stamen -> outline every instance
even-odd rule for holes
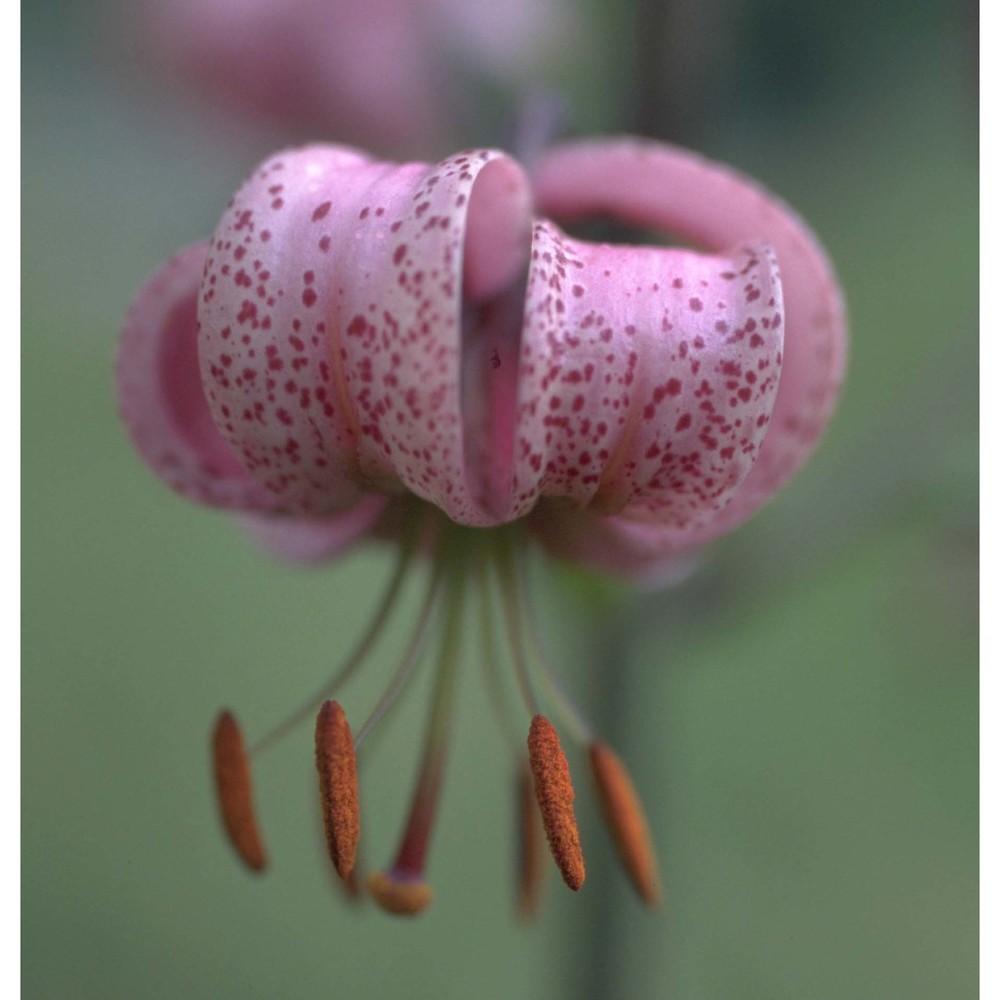
[[[544,715],[535,715],[531,724],[528,740],[529,755],[534,781],[534,786],[551,852],[566,884],[575,891],[581,888],[585,879],[585,869],[573,805],[574,793],[569,768],[556,730]]]
[[[418,624],[397,667],[387,687],[364,723],[355,739],[355,749],[358,749],[392,706],[402,692],[420,658],[430,625],[434,619],[434,612],[441,593],[443,578],[443,570],[440,559],[434,570],[421,608],[417,618]]]
[[[433,696],[428,736],[407,822],[394,864],[388,872],[377,873],[368,879],[368,887],[377,902],[391,913],[413,916],[430,903],[432,892],[423,879],[426,857],[442,780],[451,719],[454,688],[460,645],[460,633],[465,585],[463,566],[456,564],[448,567],[447,615]]]
[[[517,915],[522,920],[532,920],[539,909],[545,884],[544,853],[545,840],[535,796],[530,765],[524,755],[522,737],[518,734],[511,707],[503,689],[496,647],[496,634],[493,611],[493,597],[488,564],[482,559],[478,564],[481,604],[481,631],[484,669],[487,691],[499,719],[501,730],[515,757],[515,797],[517,822],[516,831],[518,847],[517,864]]]
[[[631,778],[617,754],[603,742],[594,742],[588,747],[591,769],[604,815],[621,861],[637,892],[647,905],[655,907],[661,900],[657,861],[644,810]]]
[[[253,754],[260,753],[279,741],[315,711],[318,705],[333,695],[356,671],[366,658],[396,603],[409,567],[416,550],[418,537],[416,524],[409,523],[406,527],[395,570],[378,608],[367,629],[347,659],[333,677],[316,693],[254,744],[251,750]]]
[[[570,729],[573,739],[582,744],[590,744],[594,739],[593,729],[557,680],[542,649],[530,603],[523,599],[529,588],[524,581],[523,559],[519,567],[511,556],[511,564],[516,580],[512,598],[516,604],[518,616],[524,622],[520,627],[527,640],[527,646],[532,654],[547,695],[553,703],[563,723]]]
[[[501,733],[519,762],[523,752],[522,738],[508,699],[503,689],[496,645],[496,633],[493,609],[493,596],[490,580],[489,567],[486,561],[481,559],[477,563],[480,591],[480,625],[485,683],[489,699],[499,720]]]
[[[525,921],[535,917],[539,908],[545,885],[543,860],[544,852],[544,838],[535,796],[531,769],[527,760],[523,760],[517,776],[517,791],[519,806],[520,831],[517,908],[519,917]]]
[[[433,897],[433,891],[429,884],[421,880],[407,880],[394,877],[393,873],[376,872],[367,879],[367,889],[381,908],[395,915],[414,916],[418,914],[429,905]]]
[[[525,652],[521,611],[517,594],[518,584],[511,548],[508,539],[500,534],[495,551],[497,571],[504,608],[510,646],[516,675],[523,699],[532,715],[539,715],[539,705],[531,683]]]
[[[342,707],[334,701],[328,701],[320,708],[316,724],[316,763],[319,774],[324,826],[329,854],[337,873],[346,880],[353,870],[360,831],[360,820],[356,756],[351,732]]]
[[[267,857],[254,812],[250,766],[241,730],[233,714],[224,710],[218,717],[213,731],[212,746],[213,765],[219,809],[224,828],[229,840],[243,862],[253,871],[261,871],[267,866]]]

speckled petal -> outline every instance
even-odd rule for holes
[[[469,467],[462,380],[469,377],[464,311],[501,293],[526,264],[530,239],[530,194],[523,170],[507,157],[489,150],[458,154],[415,175],[409,166],[362,203],[359,212],[360,234],[354,276],[342,294],[340,326],[346,389],[355,406],[360,427],[360,455],[363,472],[374,481],[391,476],[417,495],[437,505],[456,522],[472,525],[492,523],[492,516],[483,509],[479,471]]]
[[[508,285],[526,261],[530,231],[530,196],[526,176],[513,161],[489,150],[457,155],[437,165],[372,163],[354,151],[331,147],[313,147],[281,153],[263,165],[240,190],[216,232],[199,309],[203,371],[215,419],[247,466],[294,511],[321,513],[352,505],[361,490],[410,491],[438,505],[456,521],[473,524],[487,520],[469,486],[461,405],[463,289],[469,302],[489,299]]]
[[[134,300],[125,321],[117,365],[117,384],[122,415],[140,455],[169,486],[192,500],[214,506],[248,510],[269,510],[275,507],[275,498],[244,469],[217,431],[204,397],[198,365],[196,300],[208,245],[204,242],[187,247],[153,273]]]
[[[714,518],[674,540],[673,544],[694,545],[735,528],[776,492],[809,455],[830,416],[841,384],[845,362],[846,332],[840,292],[831,265],[812,233],[791,209],[754,182],[724,166],[714,164],[684,150],[628,139],[598,142],[580,142],[557,147],[540,161],[533,178],[540,211],[563,220],[603,214],[646,227],[656,227],[716,250],[755,241],[770,243],[777,256],[784,296],[785,336],[781,382],[769,429],[756,464],[732,501]]]
[[[779,381],[782,338],[781,289],[771,249],[758,245],[720,257],[647,247],[597,246],[570,239],[549,223],[536,224],[521,346],[514,465],[514,514],[527,513],[539,495],[564,497],[607,515],[640,501],[655,512],[656,521],[685,527],[706,522],[730,500],[750,470],[764,436]]]
[[[385,496],[371,495],[365,497],[353,507],[339,514],[311,518],[285,515],[248,515],[243,520],[244,526],[253,539],[263,548],[279,558],[290,562],[317,563],[334,558],[365,537],[382,516],[389,501]]]
[[[249,471],[279,498],[285,510],[318,513],[334,512],[352,506],[362,494],[357,474],[356,428],[334,360],[339,289],[344,280],[346,248],[339,241],[334,249],[328,227],[345,225],[336,197],[342,189],[353,189],[358,173],[371,168],[363,154],[337,147],[313,147],[275,155],[255,171],[233,198],[213,236],[198,307],[200,360],[207,398],[217,425]]]

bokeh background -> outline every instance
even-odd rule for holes
[[[510,762],[470,652],[431,871],[437,902],[415,923],[346,903],[328,875],[319,841],[308,725],[257,763],[257,798],[274,863],[265,879],[247,877],[222,843],[211,802],[206,741],[216,708],[231,704],[258,734],[322,681],[375,601],[392,561],[387,550],[365,547],[320,572],[279,566],[253,549],[230,520],[172,497],[137,460],[117,420],[112,371],[118,331],[128,300],[148,272],[181,245],[208,235],[236,183],[268,151],[307,134],[301,121],[251,122],[166,64],[132,5],[29,2],[23,6],[23,979],[26,998],[418,997],[913,1000],[975,996],[977,891],[977,11],[974,3],[765,0],[565,0],[529,64],[488,64],[450,41],[450,118],[405,141],[436,157],[462,144],[512,142],[520,104],[532,93],[559,96],[569,132],[639,131],[694,146],[761,179],[799,209],[825,241],[846,288],[852,335],[850,372],[839,413],[818,454],[785,492],[741,532],[715,548],[696,577],[668,592],[634,595],[573,573],[538,571],[533,601],[558,672],[634,770],[660,848],[666,903],[647,913],[618,874],[577,754],[579,807],[590,878],[578,897],[552,879],[544,912],[533,927],[513,921]],[[365,857],[373,865],[389,858],[406,806],[428,686],[419,681],[372,746],[364,767]],[[350,695],[358,715],[374,696],[403,633],[395,629]],[[348,116],[313,135],[335,140],[352,133]]]

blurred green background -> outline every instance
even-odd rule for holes
[[[610,854],[579,755],[572,756],[590,878],[578,897],[552,879],[543,916],[532,928],[513,922],[510,763],[470,654],[430,874],[438,899],[418,922],[346,904],[328,875],[318,834],[310,731],[306,727],[257,763],[257,798],[274,865],[263,880],[244,876],[219,836],[209,786],[206,733],[218,707],[231,704],[257,735],[321,681],[373,604],[392,563],[386,550],[365,547],[321,572],[279,566],[253,550],[227,518],[171,496],[137,460],[117,420],[112,373],[117,334],[128,300],[148,272],[180,245],[207,235],[237,182],[281,137],[212,124],[135,59],[120,7],[37,3],[23,7],[23,982],[27,998],[666,997],[682,1000],[881,1000],[975,996],[977,980],[977,13],[973,4],[772,1],[656,4],[635,0],[580,8],[588,41],[552,68],[576,128],[595,132],[640,129],[697,147],[758,177],[798,208],[826,243],[845,286],[853,333],[850,372],[840,411],[817,456],[779,499],[711,554],[698,576],[671,592],[626,596],[560,571],[533,595],[551,654],[568,686],[634,769],[661,853],[666,905],[650,914],[633,899]],[[405,812],[427,688],[425,676],[372,744],[364,767],[365,859],[375,866],[388,859]],[[371,701],[404,634],[395,629],[350,695],[357,715]],[[464,141],[505,142],[502,110]]]

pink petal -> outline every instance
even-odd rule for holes
[[[383,496],[374,495],[365,497],[354,506],[340,514],[314,518],[306,518],[283,515],[249,515],[244,518],[244,526],[257,543],[277,557],[291,562],[316,563],[334,558],[367,535],[385,511],[389,499]]]
[[[216,429],[203,394],[198,365],[196,302],[208,244],[200,243],[186,248],[152,274],[136,297],[126,318],[118,359],[117,376],[120,410],[138,451],[158,475],[175,490],[193,500],[210,505],[249,510],[273,510],[276,501],[238,462]]]
[[[239,189],[217,228],[212,241],[199,304],[199,349],[206,392],[215,421],[248,470],[279,498],[286,509],[322,513],[342,510],[354,504],[362,494],[356,478],[356,430],[336,376],[332,355],[338,278],[320,227],[334,203],[332,199],[368,162],[362,154],[346,149],[313,147],[293,153],[279,154],[264,163]]]
[[[140,6],[137,42],[185,84],[198,86],[216,104],[279,123],[285,134],[320,132],[383,148],[425,148],[429,138],[441,134],[444,103],[441,91],[442,71],[436,52],[439,31],[412,0],[367,0],[363,3],[307,0],[148,0]]]
[[[311,147],[281,154],[264,164],[239,192],[215,234],[200,310],[203,371],[214,416],[247,467],[293,510],[315,513],[339,510],[355,502],[362,487],[390,492],[406,489],[429,500],[462,524],[486,520],[467,472],[461,403],[463,282],[471,299],[492,296],[518,272],[527,253],[530,197],[525,176],[514,162],[490,150],[455,156],[434,167],[373,163],[354,151],[333,147]]]
[[[653,589],[682,582],[701,565],[697,550],[688,549],[677,552],[670,542],[673,531],[656,525],[630,521],[620,516],[602,516],[589,509],[581,509],[554,502],[543,502],[528,516],[527,523],[536,538],[550,554],[561,560],[580,564],[600,572],[626,576],[633,582]]]
[[[592,245],[570,239],[549,223],[536,224],[521,350],[514,466],[514,515],[526,514],[540,495],[568,497],[577,504],[611,514],[638,502],[654,512],[656,522],[686,529],[712,519],[732,497],[749,472],[762,442],[777,389],[782,343],[781,290],[770,248],[757,246],[716,258],[678,250]]]
[[[811,452],[831,414],[841,384],[845,361],[846,333],[841,296],[832,268],[817,241],[802,221],[778,199],[740,174],[680,149],[625,139],[605,142],[584,142],[558,147],[542,160],[534,174],[536,198],[542,212],[567,219],[603,213],[644,227],[656,227],[717,250],[749,241],[767,241],[777,254],[784,294],[785,336],[781,382],[768,433],[753,470],[728,506],[709,522],[696,527],[676,543],[697,544],[728,531],[747,518],[782,486]]]

